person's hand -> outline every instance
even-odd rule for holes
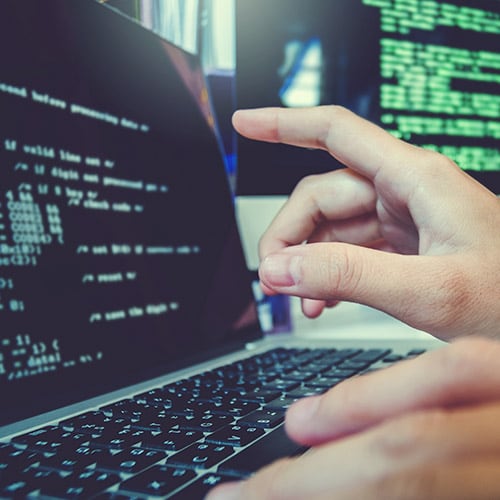
[[[500,418],[500,345],[497,341],[471,338],[457,341],[448,346],[375,373],[346,380],[321,396],[301,400],[289,409],[285,423],[289,435],[297,441],[314,447],[300,457],[280,460],[263,469],[245,482],[223,484],[210,493],[206,500],[264,500],[377,499],[382,500],[487,499],[500,498],[500,434],[497,429]]]
[[[450,160],[440,154],[415,147],[397,139],[373,124],[337,105],[304,109],[264,109],[237,111],[233,117],[234,127],[243,135],[253,139],[327,150],[347,167],[327,174],[306,177],[296,188],[261,240],[259,249],[261,257],[260,278],[265,292],[297,295],[303,298],[303,312],[310,317],[318,316],[324,307],[340,300],[359,302],[382,310],[415,327],[445,338],[472,333],[488,335],[500,320],[499,296],[497,278],[500,272],[500,202],[494,195],[461,170]]]

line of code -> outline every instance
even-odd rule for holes
[[[500,139],[500,96],[498,92],[500,81],[500,51],[491,51],[491,38],[500,35],[500,14],[480,8],[430,0],[362,0],[365,5],[380,9],[381,28],[382,36],[380,42],[380,104],[382,111],[380,120],[388,130],[396,136],[451,157],[464,169],[482,171],[500,171],[500,149],[491,146],[491,141]],[[444,34],[443,39],[449,39],[449,34],[454,33],[454,45],[440,42],[440,33]],[[435,33],[434,37],[419,37],[420,33]]]
[[[89,301],[82,310],[82,318],[89,336],[96,325],[107,325],[175,314],[183,306],[177,297],[153,296],[131,292],[113,304],[112,298],[119,287],[138,290],[145,286],[142,269],[160,267],[162,261],[197,257],[202,250],[198,244],[176,240],[175,234],[168,245],[141,240],[137,234],[118,231],[119,236],[88,238],[93,232],[90,226],[97,219],[85,217],[94,213],[101,217],[111,217],[123,228],[147,225],[152,213],[171,195],[171,187],[166,183],[142,175],[131,177],[113,155],[113,148],[99,144],[98,150],[79,149],[60,140],[55,133],[51,139],[36,139],[36,131],[24,135],[18,132],[0,135],[0,160],[3,181],[0,202],[0,321],[5,324],[19,325],[16,331],[2,334],[0,338],[0,379],[17,380],[65,369],[99,362],[111,354],[104,349],[85,347],[85,342],[76,342],[69,337],[48,336],[24,325],[24,319],[34,313],[33,295],[29,289],[30,281],[40,279],[36,272],[43,263],[47,254],[56,251],[71,255],[80,272],[71,277],[69,285]],[[120,130],[124,133],[148,136],[151,126],[128,117],[121,117],[107,111],[69,102],[65,99],[19,84],[2,81],[0,85],[0,97],[14,107],[18,103],[43,113],[44,107],[50,115],[71,124],[82,119],[89,129],[97,125]],[[101,302],[94,298],[99,291],[112,299]],[[76,215],[82,229],[81,233],[73,227]],[[58,309],[57,301],[50,314],[64,314]],[[67,234],[71,229],[73,235],[68,242]],[[44,297],[40,296],[36,299],[43,303]],[[102,152],[109,149],[109,155]]]

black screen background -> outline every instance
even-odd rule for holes
[[[227,181],[217,142],[196,100],[176,70],[168,51],[176,50],[194,72],[200,70],[191,57],[122,16],[92,1],[13,2],[3,2],[0,20],[0,83],[49,94],[65,101],[148,125],[148,132],[140,132],[44,104],[6,92],[0,92],[0,208],[5,224],[3,243],[11,246],[7,191],[17,200],[30,184],[34,203],[41,208],[43,223],[47,223],[44,209],[48,204],[58,206],[65,241],[41,245],[35,266],[0,265],[0,278],[14,286],[0,290],[0,342],[7,373],[0,375],[0,392],[5,409],[0,412],[0,423],[28,416],[151,377],[180,366],[212,348],[245,341],[256,324],[247,272],[237,233]],[[71,367],[55,361],[51,372],[11,379],[16,359],[23,369],[34,354],[54,352],[55,345],[62,359],[75,361]],[[110,247],[114,244],[149,247],[197,248],[196,253],[167,255],[121,254],[96,255],[80,248]],[[126,203],[143,211],[127,213],[72,206],[64,194],[67,188],[113,203]],[[95,312],[128,311],[130,307],[174,303],[177,307],[167,313],[105,321],[88,321]],[[58,149],[113,161],[114,167],[106,171],[60,160]],[[104,186],[105,175],[168,187],[167,193],[147,193],[143,190]],[[82,283],[83,276],[135,271],[135,279],[118,283]],[[56,159],[24,153],[22,144],[54,147]],[[67,180],[51,176],[53,167],[80,172],[79,180]],[[99,174],[100,182],[93,185],[81,179],[84,172]],[[10,300],[23,301],[24,312],[9,310]],[[43,176],[34,174],[35,164],[44,163],[47,170]],[[8,151],[5,140],[17,140],[17,151]],[[38,194],[40,184],[48,186],[48,193]],[[14,167],[21,163],[28,165],[25,172]],[[55,185],[62,187],[63,195],[56,195]],[[24,353],[16,357],[15,348],[22,348]]]

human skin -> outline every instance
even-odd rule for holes
[[[312,448],[300,457],[283,459],[261,470],[247,481],[220,485],[208,495],[209,500],[258,499],[443,499],[500,499],[500,433],[496,430],[500,415],[500,366],[499,293],[494,285],[500,268],[500,208],[498,198],[467,175],[444,156],[405,143],[339,106],[328,107],[290,110],[274,109],[238,111],[233,120],[236,129],[248,138],[325,149],[345,165],[346,169],[307,178],[301,181],[260,241],[260,279],[266,294],[283,293],[302,297],[304,314],[314,317],[340,300],[356,301],[378,308],[415,327],[452,342],[447,346],[378,372],[346,380],[323,395],[299,401],[288,410],[284,426],[291,438]]]
[[[440,499],[459,500],[500,498],[500,434],[497,429],[500,413],[500,370],[498,366],[500,343],[491,339],[467,338],[380,371],[346,380],[321,396],[302,399],[288,410],[285,423],[287,431],[292,438],[313,448],[300,457],[282,459],[266,467],[246,481],[220,485],[208,495],[207,500],[297,500],[301,499],[426,500]]]
[[[248,138],[327,150],[347,167],[321,175],[309,176],[300,182],[261,239],[259,249],[261,258],[260,277],[265,292],[295,295],[303,298],[303,312],[310,317],[318,316],[325,306],[342,300],[358,302],[380,309],[413,326],[446,339],[459,335],[476,334],[495,335],[500,316],[496,278],[500,270],[500,202],[495,195],[471,178],[446,157],[414,146],[397,139],[377,126],[337,105],[304,109],[287,109],[275,108],[239,111],[232,117],[235,128]]]

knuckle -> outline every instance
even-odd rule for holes
[[[348,113],[351,113],[345,107],[338,105],[329,105],[322,108],[326,112],[325,117],[328,122],[328,126],[324,130],[324,134],[317,138],[317,144],[319,148],[325,148],[329,149],[329,144],[331,141],[331,134],[335,129],[335,125],[342,122],[345,118]]]
[[[434,182],[437,170],[446,173],[448,171],[460,169],[455,162],[443,154],[439,152],[426,149],[419,149],[419,154],[422,160],[422,164],[418,166],[422,169],[422,174],[430,177]]]
[[[429,151],[430,157],[431,168],[435,169],[436,167],[448,170],[460,170],[456,163],[452,159],[441,153],[433,151]]]
[[[343,244],[337,244],[334,251],[329,251],[324,259],[321,259],[322,265],[320,269],[321,275],[325,277],[327,283],[329,288],[328,295],[337,299],[344,299],[352,297],[360,282],[362,273],[362,260],[353,258],[353,249],[348,252]]]
[[[415,196],[428,196],[428,185],[436,185],[436,178],[440,179],[440,182],[446,183],[450,175],[454,176],[460,169],[452,160],[441,153],[435,151],[423,149],[414,145],[414,155],[408,155],[407,175],[415,176],[415,169],[418,169],[418,180],[414,182],[409,197],[411,199]]]
[[[459,325],[465,324],[469,315],[469,312],[475,301],[475,285],[474,281],[464,270],[463,266],[456,265],[449,263],[446,269],[435,274],[432,285],[426,284],[424,293],[429,303],[425,310],[427,314],[427,319],[428,327],[436,331],[440,331],[444,332],[451,331]],[[432,290],[431,294],[428,290]]]

